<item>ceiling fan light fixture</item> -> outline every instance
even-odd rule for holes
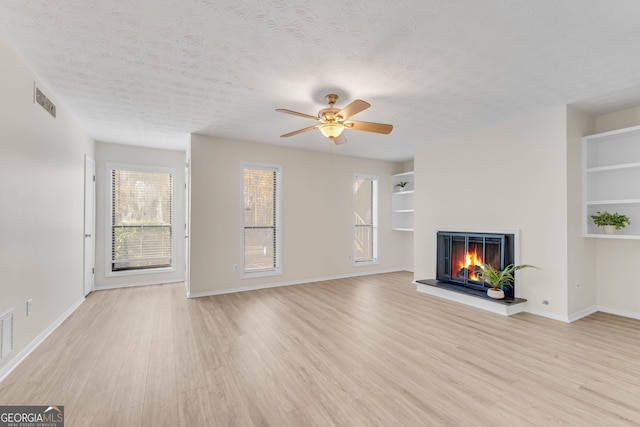
[[[365,110],[371,106],[368,102],[357,99],[352,102],[342,109],[335,107],[338,96],[334,94],[328,94],[325,98],[329,104],[328,108],[321,109],[316,116],[285,109],[276,109],[276,111],[293,115],[313,120],[320,123],[311,126],[281,135],[284,138],[311,131],[315,129],[319,129],[323,135],[336,144],[345,144],[347,139],[343,136],[345,128],[361,131],[372,132],[383,134],[388,134],[392,131],[393,126],[388,124],[358,121],[354,121],[349,118]]]
[[[319,126],[320,130],[323,135],[328,138],[335,138],[339,136],[343,132],[344,128],[343,124],[337,123],[326,123]]]

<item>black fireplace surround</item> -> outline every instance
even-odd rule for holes
[[[505,234],[486,232],[460,232],[438,231],[437,239],[436,281],[479,291],[486,291],[490,286],[484,282],[479,274],[480,266],[485,263],[491,265],[496,268],[501,269],[514,262],[514,234]],[[505,299],[514,299],[515,290],[514,286],[504,286]]]

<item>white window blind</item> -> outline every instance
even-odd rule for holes
[[[354,175],[354,198],[353,202],[354,228],[354,261],[357,263],[377,261],[377,177],[366,175]]]
[[[253,165],[246,164],[243,168],[243,239],[244,273],[278,272],[280,268],[280,235],[279,231],[280,187],[279,183],[280,167]]]
[[[111,168],[111,175],[111,272],[172,267],[172,222],[173,174],[169,172],[138,170],[122,168]]]

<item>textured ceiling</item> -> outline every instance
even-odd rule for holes
[[[315,124],[310,120],[273,111],[284,107],[314,115],[325,106],[324,95],[333,91],[339,95],[338,107],[360,98],[373,106],[353,119],[394,124],[390,136],[347,130],[348,144],[335,147],[333,153],[393,160],[408,160],[416,147],[553,105],[570,104],[595,115],[640,104],[640,3],[636,0],[485,0],[481,1],[429,0],[400,1],[220,0],[99,0],[0,0],[0,37],[13,47],[53,92],[53,98],[70,110],[94,139],[101,141],[183,150],[191,132],[329,152],[328,141],[317,130],[282,140],[281,134]]]

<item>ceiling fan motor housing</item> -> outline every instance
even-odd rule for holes
[[[341,110],[333,107],[323,108],[325,109],[320,110],[318,116],[321,121],[325,123],[341,122],[345,119],[343,117],[336,114]]]

